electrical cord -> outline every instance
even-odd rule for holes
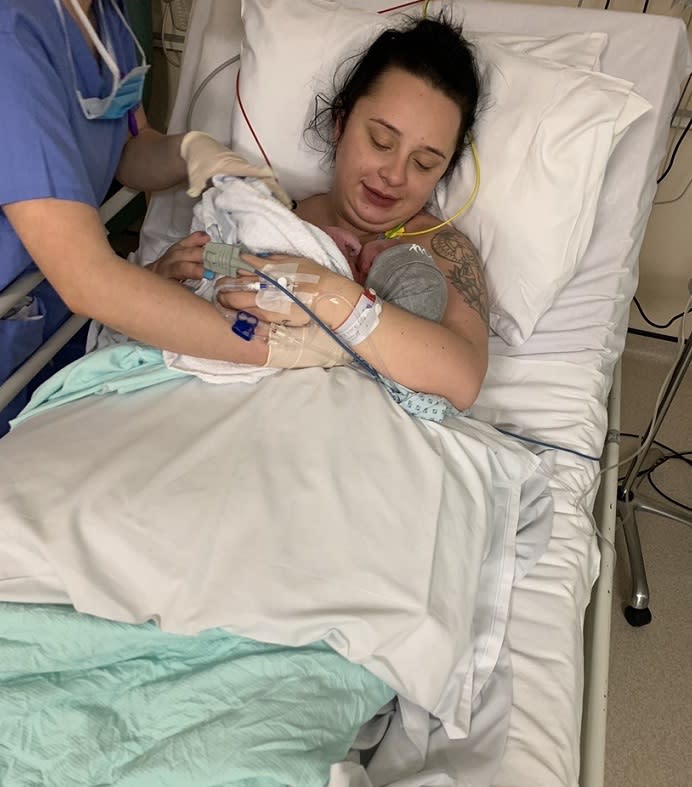
[[[669,452],[670,458],[683,458],[686,463],[692,465],[692,460],[686,458],[688,456],[692,456],[692,451],[687,451],[679,452],[661,441],[655,440],[651,443],[664,450]],[[641,438],[640,434],[620,432],[620,437],[633,438]],[[649,469],[639,470],[638,476],[644,475]],[[620,480],[624,480],[625,476],[621,476]]]
[[[660,387],[653,409],[653,414],[651,420],[652,427],[657,421],[661,403],[675,369],[684,351],[686,334],[685,329],[687,312],[692,304],[692,294],[685,305],[678,336],[678,351]],[[581,509],[589,516],[589,512],[583,502],[594,487],[602,475],[609,471],[631,463],[643,450],[648,430],[639,436],[640,442],[639,447],[629,455],[615,463],[601,468],[592,481],[575,501],[575,507]],[[594,524],[595,532],[602,542],[608,545],[615,559],[616,553],[614,544]],[[560,484],[566,491],[570,492],[566,485]]]
[[[692,451],[677,451],[664,443],[660,441],[654,440],[652,444],[668,452],[669,453],[656,459],[652,464],[647,467],[640,469],[637,475],[637,479],[646,477],[651,485],[658,494],[669,502],[691,512],[692,508],[668,495],[660,489],[653,480],[652,475],[657,469],[669,461],[674,460],[681,461],[692,468]],[[639,438],[642,436],[632,433],[621,433],[622,437]],[[622,476],[618,479],[620,483],[626,478]]]
[[[182,59],[180,55],[175,59],[172,59],[166,45],[166,33],[167,19],[170,15],[171,24],[174,24],[169,2],[163,2],[163,10],[161,36],[162,50],[166,61],[175,68],[180,68]]]
[[[645,313],[636,296],[634,296],[633,301],[641,316],[645,321],[647,323],[653,327],[660,329],[665,329],[671,326],[675,322],[685,316],[685,312],[681,312],[670,318],[666,323],[660,324],[652,321]],[[691,313],[692,308],[687,310],[687,313]]]
[[[186,131],[190,131],[192,115],[196,104],[202,92],[210,81],[218,74],[226,68],[241,59],[239,54],[230,58],[219,65],[208,74],[196,89],[193,94],[190,102],[186,116],[185,127]]]
[[[653,471],[659,467],[663,463],[658,463],[655,467],[651,469],[647,475],[648,480],[653,489],[662,497],[669,502],[682,509],[688,512],[692,512],[692,507],[685,504],[673,498],[662,491],[657,485],[652,477]],[[670,457],[671,459],[677,457]]]
[[[686,194],[692,184],[692,177],[687,183],[682,192],[676,197],[670,199],[664,200],[655,200],[652,205],[667,205],[672,204],[681,200]]]
[[[674,163],[678,151],[687,134],[692,126],[692,118],[691,116],[685,128],[676,143],[669,161],[663,172],[656,182],[659,184],[664,180],[670,171]]]

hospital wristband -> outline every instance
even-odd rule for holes
[[[361,294],[349,316],[344,321],[334,332],[341,339],[350,346],[358,345],[368,337],[378,326],[383,304],[373,289],[366,289]]]

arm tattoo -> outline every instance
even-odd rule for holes
[[[452,263],[452,267],[446,277],[468,305],[476,311],[487,326],[489,316],[487,291],[481,261],[475,249],[469,240],[459,232],[453,229],[445,229],[435,235],[432,239],[432,249],[442,258]]]

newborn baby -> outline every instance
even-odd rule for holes
[[[431,256],[424,248],[417,244],[411,244],[402,239],[375,239],[362,245],[354,233],[335,226],[323,226],[323,230],[332,238],[349,264],[355,281],[373,290],[384,300],[419,316],[439,323],[444,315],[447,301],[447,282]]]

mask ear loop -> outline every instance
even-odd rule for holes
[[[474,162],[476,175],[473,189],[468,199],[456,213],[450,218],[428,229],[414,232],[406,232],[404,224],[401,224],[384,233],[385,238],[390,239],[405,237],[411,237],[423,235],[437,230],[449,224],[462,215],[471,207],[477,195],[480,186],[481,174],[481,169],[479,157],[477,149],[473,139],[470,135],[467,135]]]
[[[135,45],[141,56],[140,68],[142,66],[148,65],[146,59],[146,54],[133,30],[128,23],[126,18],[118,6],[117,2],[115,0],[111,0],[111,4],[119,17],[123,25],[130,34]]]
[[[70,0],[71,5],[78,18],[90,35],[92,42],[113,76],[113,89],[111,95],[115,94],[120,78],[120,72],[117,65],[97,34],[87,16],[84,12],[79,3],[74,0]],[[58,7],[60,7],[60,0],[58,0]]]

